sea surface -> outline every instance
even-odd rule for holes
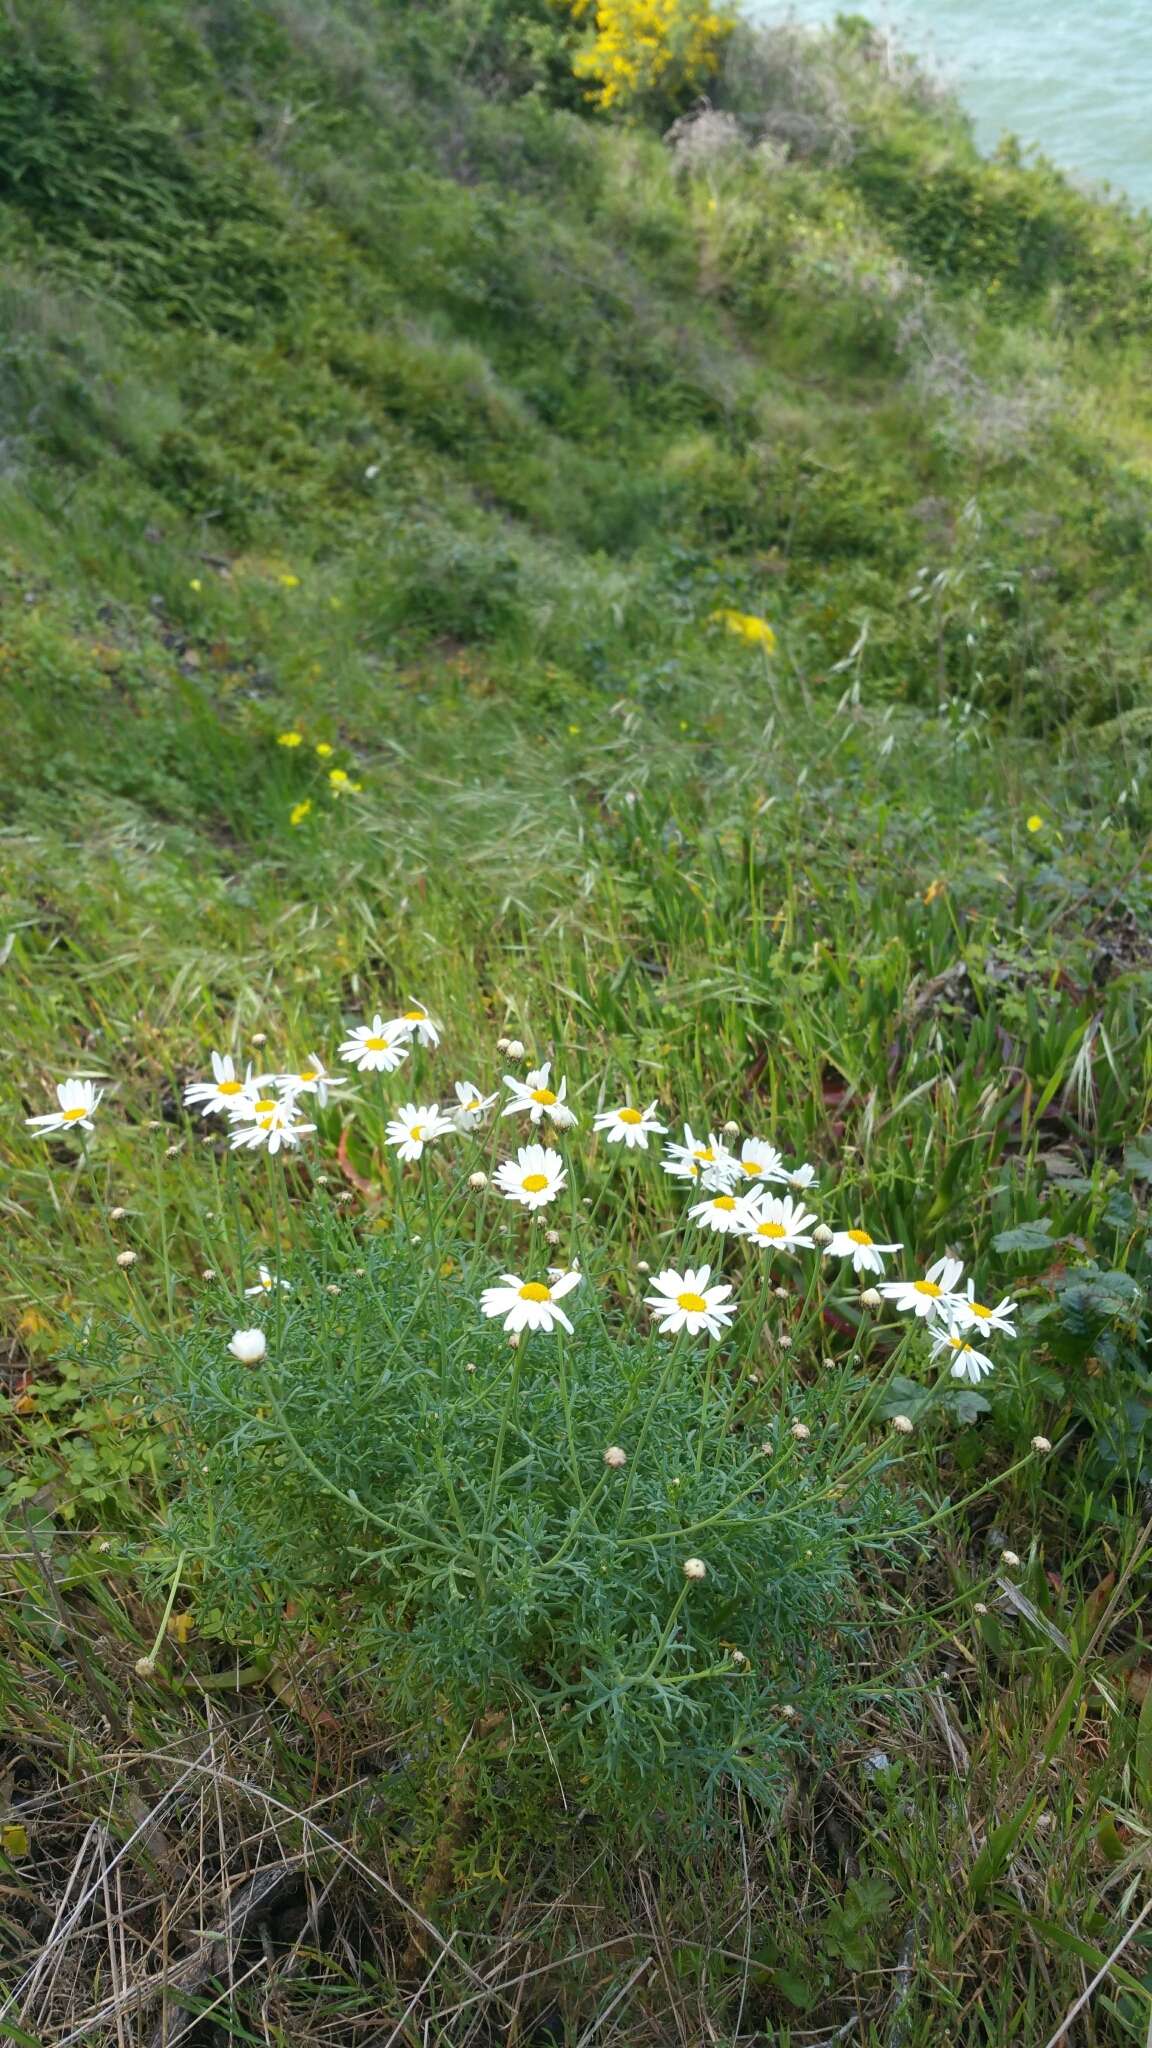
[[[951,86],[972,117],[980,146],[990,150],[1007,130],[1037,147],[1080,182],[1093,187],[1108,183],[1139,204],[1152,207],[1152,0],[870,0],[799,0],[782,7],[769,0],[748,0],[749,12],[766,21],[788,18],[805,23],[828,24],[838,11],[862,13],[929,64]]]

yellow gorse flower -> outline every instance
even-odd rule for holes
[[[572,64],[575,75],[589,82],[589,95],[601,108],[624,107],[653,94],[676,95],[702,89],[719,67],[721,47],[736,23],[727,8],[716,8],[707,0],[566,0],[574,21],[591,29],[591,42],[577,53]]]
[[[766,620],[756,615],[742,613],[730,608],[723,608],[712,613],[708,623],[721,624],[729,631],[749,644],[759,646],[768,654],[774,653],[777,645],[777,637],[774,630]]]

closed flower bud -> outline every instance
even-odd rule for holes
[[[263,1032],[257,1032],[252,1035],[251,1044],[255,1047],[261,1047],[267,1043],[267,1034]]]
[[[469,1187],[477,1191],[483,1189],[488,1183],[488,1177],[485,1172],[478,1170],[469,1176]]]
[[[778,1347],[783,1350],[791,1350],[793,1343],[793,1339],[791,1335],[787,1333],[783,1333],[777,1338]]]
[[[748,1659],[745,1653],[738,1648],[733,1648],[730,1653],[732,1662],[739,1666],[744,1666],[748,1664]]]
[[[641,1273],[646,1274],[650,1273],[651,1269],[649,1262],[645,1260],[641,1260],[637,1262],[637,1270]]]
[[[739,1135],[740,1127],[736,1121],[732,1120],[728,1120],[723,1127],[723,1134],[729,1137],[735,1137]]]
[[[118,1221],[123,1219],[128,1212],[123,1206],[114,1206],[109,1213],[111,1221]]]
[[[689,1557],[684,1561],[682,1569],[685,1577],[691,1581],[701,1581],[707,1576],[707,1566],[703,1560],[695,1557]]]
[[[169,1146],[165,1149],[165,1157],[170,1158],[178,1157],[182,1149],[181,1145],[177,1143]]]
[[[987,1615],[989,1610],[985,1602],[975,1602],[973,1608],[973,1613],[977,1616],[982,1617]]]
[[[521,1338],[519,1332],[514,1332],[509,1335],[508,1340],[509,1347],[516,1351],[520,1346]]]
[[[251,1366],[260,1363],[266,1355],[267,1345],[264,1332],[258,1328],[235,1331],[227,1347],[232,1356],[242,1364]]]
[[[797,1442],[805,1442],[809,1440],[811,1435],[810,1427],[800,1421],[796,1421],[791,1426],[791,1434]]]
[[[796,1718],[797,1711],[794,1705],[789,1704],[781,1705],[780,1712],[782,1717],[790,1720]]]
[[[898,1434],[907,1435],[913,1434],[914,1426],[912,1418],[903,1414],[898,1414],[892,1418],[892,1427]]]
[[[861,1305],[870,1310],[876,1310],[882,1308],[882,1297],[874,1287],[863,1290],[860,1296]]]
[[[603,1460],[606,1466],[613,1470],[622,1468],[627,1463],[627,1453],[621,1446],[611,1445],[603,1452]]]
[[[507,1036],[501,1036],[496,1043],[496,1049],[500,1052],[505,1053],[509,1050],[511,1042]]]
[[[555,1247],[559,1245],[561,1241],[561,1235],[559,1231],[555,1229],[548,1229],[545,1233],[546,1242],[551,1246]]]
[[[824,1223],[818,1223],[814,1229],[812,1234],[815,1242],[822,1245],[828,1244],[832,1239],[834,1233]]]
[[[209,1267],[202,1269],[202,1278],[206,1281],[213,1281],[216,1277],[216,1269]]]
[[[332,1296],[340,1295],[341,1289],[338,1283],[328,1283],[325,1290]]]
[[[1042,1435],[1036,1435],[1031,1441],[1031,1448],[1040,1455],[1045,1455],[1051,1451],[1052,1445],[1049,1439]]]
[[[154,1675],[156,1667],[154,1659],[150,1656],[141,1656],[135,1663],[134,1669],[137,1676],[142,1679],[149,1679]]]
[[[352,1191],[343,1190],[338,1192],[335,1198],[338,1204],[348,1204],[354,1201],[355,1197]]]
[[[1009,1568],[1019,1568],[1021,1560],[1014,1551],[1007,1549],[1001,1551],[1000,1559],[1001,1563]]]
[[[127,1249],[117,1255],[116,1262],[118,1266],[125,1269],[132,1266],[136,1262],[137,1256],[135,1250]]]
[[[525,1050],[524,1044],[519,1039],[510,1039],[507,1043],[505,1050],[510,1059],[515,1060],[523,1058]]]

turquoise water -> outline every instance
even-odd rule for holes
[[[929,61],[956,93],[972,117],[980,145],[991,149],[1006,130],[1033,144],[1080,181],[1092,185],[1109,182],[1140,204],[1152,206],[1152,0],[870,0],[799,0],[785,8],[764,0],[748,0],[750,12],[767,21],[788,18],[808,23],[830,22],[838,11],[864,13],[902,45]]]

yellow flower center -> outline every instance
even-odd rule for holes
[[[941,1288],[935,1283],[925,1280],[919,1280],[912,1284],[915,1291],[929,1298],[939,1298],[942,1292]]]
[[[274,1112],[277,1107],[275,1100],[270,1098],[265,1098],[257,1101],[253,1106],[255,1115],[262,1115]]]
[[[972,1348],[967,1342],[956,1336],[949,1336],[948,1341],[951,1347],[958,1352],[968,1351]]]
[[[643,1113],[632,1107],[624,1107],[617,1112],[619,1121],[632,1126],[641,1124],[643,1120]]]
[[[735,1198],[729,1195],[721,1194],[714,1198],[712,1206],[722,1211],[732,1211],[736,1206]]]
[[[387,1049],[388,1041],[382,1036],[367,1036],[363,1042],[365,1048],[374,1051]]]
[[[693,1154],[693,1158],[710,1164],[714,1159],[714,1151],[710,1148],[697,1148]]]
[[[550,1106],[556,1103],[558,1099],[557,1095],[545,1086],[532,1091],[531,1099],[536,1102],[545,1106]]]
[[[787,1234],[786,1227],[776,1222],[761,1221],[757,1227],[757,1233],[767,1238],[777,1240],[785,1238]]]
[[[418,1123],[409,1126],[409,1137],[418,1142],[422,1141],[422,1137],[424,1126]]]
[[[538,1282],[530,1282],[522,1285],[519,1291],[520,1298],[533,1302],[544,1302],[550,1300],[550,1288]]]
[[[758,1177],[764,1170],[761,1162],[755,1161],[740,1161],[741,1172],[750,1177]]]
[[[870,1234],[863,1230],[858,1228],[849,1230],[845,1233],[851,1242],[862,1246],[870,1246],[874,1242]]]
[[[303,1070],[297,1077],[300,1082],[305,1083],[310,1083],[318,1078],[317,1070]]]
[[[524,1177],[522,1184],[524,1191],[532,1193],[542,1192],[548,1185],[547,1175],[535,1171]]]
[[[403,1017],[405,1021],[416,1022],[421,1022],[425,1020],[426,1013],[422,1010],[410,1010],[403,1013]]]
[[[971,1313],[978,1318],[982,1319],[986,1319],[990,1318],[993,1312],[990,1308],[973,1301],[969,1303],[969,1308]]]
[[[481,1106],[480,1098],[473,1096],[465,1105],[466,1110],[470,1113],[478,1111]]]
[[[704,1313],[707,1309],[707,1304],[704,1298],[696,1293],[687,1291],[678,1295],[677,1304],[680,1309],[689,1313]]]
[[[218,1091],[221,1095],[233,1096],[242,1092],[243,1084],[236,1080],[225,1080],[218,1083]]]
[[[75,1121],[84,1117],[86,1113],[86,1105],[79,1105],[70,1108],[63,1112],[63,1121],[68,1122]]]

